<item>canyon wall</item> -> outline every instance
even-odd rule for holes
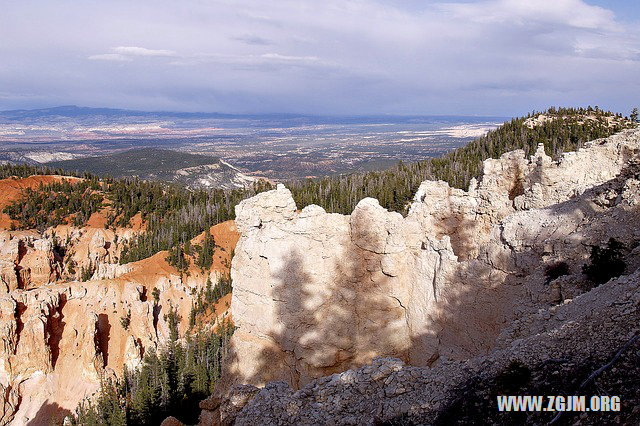
[[[582,395],[615,394],[621,397],[620,411],[599,413],[565,412],[561,422],[572,424],[636,424],[638,417],[638,376],[637,350],[640,346],[640,269],[613,280],[560,305],[548,306],[533,314],[524,316],[506,327],[497,340],[496,348],[490,354],[465,360],[444,360],[432,368],[411,366],[396,358],[377,358],[367,365],[313,380],[297,390],[284,382],[271,382],[261,389],[248,385],[234,387],[217,412],[211,411],[213,398],[202,402],[201,426],[232,422],[236,425],[279,424],[311,425],[326,424],[348,425],[363,424],[476,424],[479,418],[489,424],[519,424],[525,417],[513,412],[499,412],[496,406],[495,394],[535,394],[535,389],[550,395],[566,395],[572,393],[594,371],[608,364],[617,351],[621,355],[612,369],[604,371],[592,384],[576,392]],[[558,412],[530,412],[525,414],[527,424],[548,424]]]
[[[536,313],[540,309],[572,298],[582,292],[580,268],[589,254],[592,245],[601,245],[611,236],[631,244],[640,237],[637,227],[637,159],[640,146],[640,131],[630,130],[586,145],[576,152],[564,154],[555,162],[540,147],[529,159],[519,150],[485,162],[481,182],[472,182],[468,191],[451,188],[444,182],[424,182],[417,192],[406,217],[383,209],[375,199],[363,199],[349,216],[328,213],[318,206],[308,206],[298,211],[290,192],[283,186],[240,203],[236,208],[236,224],[242,234],[235,251],[231,272],[233,281],[232,313],[236,327],[225,378],[217,393],[222,395],[234,382],[261,386],[270,381],[283,380],[296,390],[315,378],[367,364],[377,356],[392,356],[414,366],[430,366],[489,353],[501,332],[516,319]],[[566,262],[573,280],[552,279],[544,272],[558,262]]]
[[[73,412],[81,400],[94,394],[99,388],[101,379],[121,376],[125,366],[130,369],[139,367],[146,352],[159,349],[169,337],[169,327],[165,315],[174,307],[180,318],[179,328],[182,336],[187,331],[191,309],[199,291],[205,287],[208,277],[216,284],[222,272],[221,265],[230,261],[230,254],[238,238],[233,221],[214,226],[210,231],[223,250],[217,250],[212,268],[206,271],[192,266],[188,275],[182,275],[166,262],[167,252],[161,252],[149,258],[120,266],[117,259],[123,244],[134,234],[130,228],[120,228],[114,231],[101,228],[60,226],[41,233],[34,231],[0,231],[0,260],[2,267],[0,294],[0,389],[4,398],[0,414],[0,424],[47,424]],[[62,252],[75,261],[72,273],[62,261]],[[79,280],[83,268],[90,268],[89,278],[84,282]],[[130,322],[125,326],[121,320],[128,316]]]

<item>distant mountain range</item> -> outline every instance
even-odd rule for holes
[[[447,122],[459,122],[462,118],[466,122],[483,122],[489,120],[499,120],[503,121],[508,117],[480,116],[428,115],[372,115],[340,116],[284,113],[242,114],[214,113],[198,112],[145,111],[109,108],[103,108],[81,107],[73,105],[36,109],[6,110],[0,112],[0,119],[12,121],[60,117],[75,119],[93,116],[100,116],[108,118],[136,117],[149,119],[154,118],[201,119],[241,119],[267,121],[299,121],[318,124],[326,123],[337,124],[342,123],[346,124],[355,123],[385,123],[390,121],[397,123],[432,122],[436,121]]]
[[[400,161],[415,162],[436,156],[460,146],[496,127],[506,119],[493,117],[415,116],[376,115],[372,116],[319,116],[300,114],[247,114],[156,112],[72,106],[61,106],[41,109],[0,111],[0,163],[48,164],[55,167],[118,176],[136,175],[142,178],[181,182],[194,186],[242,186],[252,180],[239,172],[254,176],[263,176],[276,181],[350,173],[357,171],[386,168]],[[151,151],[147,149],[173,150],[173,154],[161,150]]]

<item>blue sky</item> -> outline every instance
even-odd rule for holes
[[[246,112],[282,112],[332,114],[415,114],[516,115],[552,105],[596,105],[625,113],[640,102],[640,9],[635,0],[493,0],[449,2],[402,0],[282,0],[271,2],[252,0],[164,0],[10,1],[4,1],[0,18],[0,109],[31,108],[70,104],[151,110]]]

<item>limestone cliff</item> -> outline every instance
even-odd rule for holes
[[[396,358],[376,358],[369,365],[313,380],[297,391],[284,382],[271,382],[261,389],[247,385],[235,387],[223,404],[221,413],[207,410],[211,401],[204,401],[200,425],[226,423],[233,420],[236,425],[277,424],[313,425],[322,424],[351,425],[398,424],[476,424],[480,418],[484,424],[518,424],[526,418],[526,424],[547,424],[560,413],[564,424],[636,424],[638,417],[638,374],[637,351],[640,346],[640,299],[639,272],[606,283],[568,303],[545,309],[508,328],[508,334],[516,330],[525,336],[515,340],[503,340],[489,355],[463,360],[446,360],[432,368],[410,366]],[[530,395],[599,395],[619,395],[622,401],[619,412],[590,413],[554,412],[502,413],[497,410],[495,395],[504,393],[511,388],[511,394]],[[621,356],[613,368],[602,372],[592,384],[580,387],[587,377],[607,364],[619,350]],[[519,371],[526,375],[518,378]]]
[[[160,252],[150,258],[126,265],[118,265],[118,258],[122,245],[135,232],[128,228],[113,230],[90,226],[81,228],[62,226],[40,233],[36,231],[0,231],[0,260],[4,265],[1,276],[4,287],[0,287],[0,390],[3,396],[3,405],[0,409],[0,424],[46,424],[72,412],[83,398],[91,396],[99,387],[101,378],[122,375],[123,367],[134,368],[140,364],[146,351],[158,349],[168,339],[169,329],[165,316],[171,307],[175,307],[181,320],[180,329],[183,335],[187,330],[190,311],[199,290],[204,288],[208,277],[215,283],[221,274],[220,262],[227,262],[238,238],[233,221],[217,225],[211,229],[217,244],[223,247],[210,270],[191,269],[188,276],[182,275],[166,262],[167,252]],[[90,278],[84,282],[79,281],[82,268],[90,268]],[[128,315],[130,320],[126,328],[120,320]],[[71,273],[68,267],[70,258],[76,266]]]
[[[468,191],[450,188],[445,182],[424,182],[416,194],[406,217],[384,210],[375,199],[363,199],[349,216],[330,214],[317,206],[308,206],[298,211],[290,192],[283,186],[242,202],[236,208],[236,223],[242,235],[235,250],[231,273],[233,281],[232,313],[236,327],[224,385],[217,390],[221,396],[234,382],[261,386],[271,381],[282,380],[295,390],[303,387],[314,379],[364,365],[381,356],[393,356],[412,366],[431,366],[488,354],[498,346],[499,337],[514,320],[530,316],[583,292],[581,268],[593,245],[600,245],[612,236],[632,247],[640,237],[638,229],[638,158],[640,146],[640,130],[629,130],[605,139],[594,141],[576,152],[564,154],[555,162],[541,148],[528,159],[521,150],[510,152],[497,159],[485,161],[482,181],[472,183]],[[568,275],[551,281],[544,271],[559,261],[568,264]]]

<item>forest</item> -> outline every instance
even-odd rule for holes
[[[258,181],[251,188],[234,190],[211,189],[189,191],[180,186],[131,178],[101,178],[85,173],[82,180],[75,182],[67,180],[39,186],[35,189],[25,189],[21,198],[7,205],[4,210],[14,222],[14,228],[43,230],[48,227],[68,223],[78,226],[86,225],[90,215],[108,206],[107,227],[127,227],[138,212],[147,229],[123,247],[120,258],[121,264],[137,261],[151,256],[160,251],[173,249],[181,251],[170,256],[173,265],[177,266],[183,256],[184,244],[215,224],[235,218],[234,206],[241,200],[273,187],[268,181]],[[18,166],[2,165],[0,169],[0,175],[21,177],[52,172],[61,175],[74,176],[63,171],[22,165]],[[206,255],[199,255],[198,266],[207,266]],[[205,250],[212,251],[210,247],[205,245]],[[181,262],[179,270],[185,266]]]
[[[273,189],[273,184],[265,180],[258,181],[251,188],[232,190],[213,189],[207,190],[185,190],[182,186],[142,180],[136,178],[102,179],[84,172],[81,183],[52,184],[25,191],[22,198],[7,206],[4,211],[23,228],[42,228],[62,223],[67,215],[77,212],[73,217],[73,224],[84,225],[91,214],[106,205],[110,206],[107,226],[127,227],[138,212],[146,225],[146,230],[124,246],[119,263],[126,263],[147,258],[162,250],[173,250],[169,257],[171,264],[185,270],[185,243],[217,223],[235,218],[234,207],[237,203],[262,191]],[[575,150],[590,140],[609,136],[636,123],[620,115],[589,106],[588,108],[551,108],[541,113],[533,112],[524,117],[516,118],[466,145],[440,157],[409,164],[400,163],[387,170],[365,172],[286,182],[299,208],[312,204],[320,205],[329,212],[349,214],[362,198],[371,197],[378,199],[381,205],[390,210],[404,213],[421,182],[428,179],[444,180],[453,187],[466,189],[472,178],[480,178],[482,174],[482,162],[488,158],[496,158],[508,151],[521,149],[529,156],[541,142],[549,156],[556,158],[562,153]],[[0,166],[0,176],[24,176],[49,173],[78,175],[60,170],[52,170],[30,166],[6,166]],[[542,113],[548,118],[532,126],[531,121]]]
[[[38,229],[42,231],[47,228],[65,223],[71,218],[71,223],[77,226],[83,226],[91,215],[101,209],[103,205],[103,197],[100,191],[101,185],[97,178],[92,178],[76,182],[65,180],[40,186],[35,190],[28,188],[23,192],[22,197],[11,204],[5,207],[4,211],[14,220],[20,223],[21,227],[29,229]]]
[[[361,199],[371,197],[378,199],[380,205],[390,210],[405,213],[409,203],[423,180],[443,180],[453,187],[467,189],[472,178],[480,178],[482,174],[482,162],[489,158],[497,158],[504,153],[517,149],[523,149],[526,155],[532,154],[540,143],[544,144],[546,153],[554,158],[565,152],[576,150],[590,140],[609,136],[635,124],[621,115],[595,108],[551,108],[543,112],[533,112],[524,117],[516,118],[466,145],[437,158],[426,159],[421,162],[409,164],[400,163],[391,169],[290,182],[285,183],[291,191],[299,208],[312,204],[320,205],[329,212],[350,214]],[[552,118],[534,126],[527,126],[527,120],[537,117],[540,113]]]
[[[178,326],[180,319],[175,309],[171,308],[165,319],[169,325],[170,334],[168,342],[158,351],[150,350],[144,357],[142,364],[138,369],[131,371],[125,368],[122,379],[102,379],[100,391],[94,400],[85,400],[77,407],[73,421],[75,425],[93,426],[158,425],[168,416],[173,415],[186,424],[197,424],[199,411],[198,403],[210,395],[222,372],[222,362],[228,350],[229,340],[233,332],[233,324],[226,319],[216,328],[194,330],[181,339],[178,333]],[[212,304],[218,300],[211,299]]]

